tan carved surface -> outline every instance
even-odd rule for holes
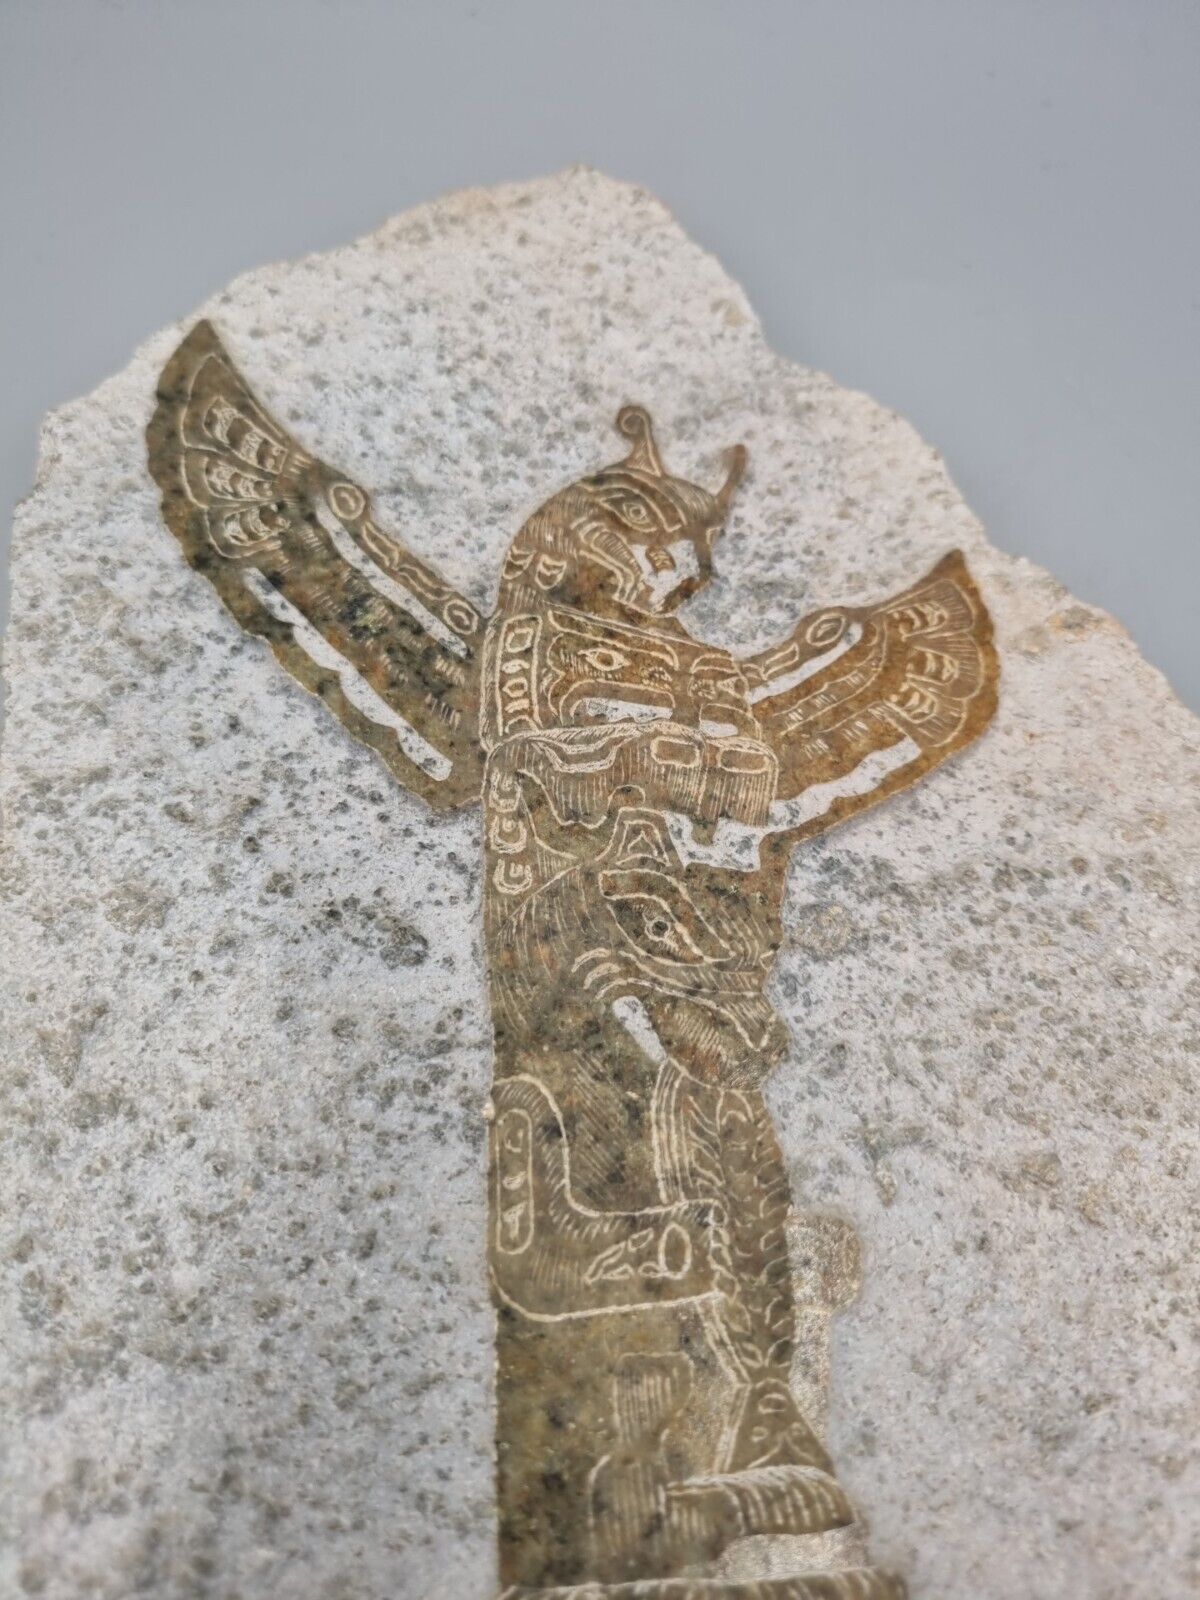
[[[715,493],[666,472],[646,412],[627,405],[616,421],[629,446],[622,460],[555,493],[518,531],[505,562],[496,614],[487,620],[374,520],[368,495],[294,442],[255,400],[209,324],[198,324],[163,371],[148,446],[168,526],[244,627],[267,638],[279,660],[409,787],[438,809],[482,802],[486,875],[484,915],[494,1021],[489,1247],[497,1322],[497,1469],[501,1581],[506,1594],[668,1600],[882,1600],[904,1592],[900,1578],[860,1565],[769,1579],[720,1575],[722,1554],[745,1538],[795,1540],[851,1525],[855,1514],[796,1391],[794,1373],[811,1303],[831,1309],[852,1295],[859,1270],[852,1240],[837,1219],[792,1219],[788,1180],[761,1086],[788,1043],[764,990],[780,943],[782,889],[791,848],[908,785],[981,734],[995,710],[997,669],[988,614],[960,555],[953,551],[902,594],[862,608],[827,607],[801,620],[780,646],[745,658],[693,638],[672,613],[714,575],[713,551],[747,461],[738,446]]]

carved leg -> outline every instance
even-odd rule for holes
[[[562,1117],[547,1086],[524,1074],[496,1082],[492,1148],[491,1266],[497,1306],[497,1455],[501,1572],[503,1581],[528,1585],[670,1571],[663,1486],[670,1473],[662,1454],[662,1437],[686,1394],[690,1363],[676,1343],[678,1308],[692,1308],[714,1296],[712,1238],[723,1226],[718,1207],[708,1199],[613,1212],[583,1205],[572,1185],[571,1154]]]
[[[662,1196],[673,1201],[707,1195],[717,1201],[728,1220],[713,1255],[718,1294],[702,1311],[709,1340],[733,1388],[729,1422],[712,1472],[722,1475],[787,1467],[807,1470],[794,1476],[796,1484],[814,1482],[809,1469],[831,1473],[829,1457],[800,1411],[790,1387],[795,1318],[794,1293],[786,1233],[791,1198],[783,1162],[765,1104],[757,1094],[716,1089],[697,1081],[670,1062],[662,1067],[654,1102],[656,1158]],[[798,1533],[845,1524],[852,1517],[841,1491],[828,1478],[829,1494],[788,1493],[775,1518],[795,1514],[804,1525],[786,1529]],[[757,1479],[750,1501],[758,1503],[771,1476]]]
[[[555,1100],[546,1085],[525,1074],[498,1081],[494,1093],[492,1264],[499,1308],[497,1385],[501,1576],[515,1594],[713,1600],[893,1599],[900,1591],[872,1573],[812,1574],[764,1589],[728,1579],[672,1589],[670,1574],[704,1567],[733,1542],[755,1535],[811,1534],[851,1523],[853,1512],[787,1383],[795,1327],[792,1282],[785,1233],[789,1189],[763,1102],[705,1085],[667,1066],[652,1101],[659,1204],[624,1212],[591,1209],[573,1191],[572,1150]]]
[[[668,1470],[663,1448],[664,1435],[686,1401],[692,1368],[685,1356],[630,1354],[620,1358],[612,1379],[614,1446],[596,1465],[589,1482],[590,1541],[593,1573],[619,1576],[651,1573],[669,1559],[670,1528],[665,1492]]]

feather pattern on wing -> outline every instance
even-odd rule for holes
[[[164,517],[192,566],[204,573],[246,630],[264,637],[289,673],[326,702],[355,737],[377,751],[396,777],[437,807],[452,807],[479,798],[482,760],[477,734],[480,614],[426,565],[376,524],[366,493],[301,449],[252,396],[209,323],[201,322],[190,332],[162,372],[148,437],[150,469],[162,492]]]
[[[789,641],[741,662],[764,737],[778,755],[780,773],[775,815],[792,840],[813,836],[905,787],[979,736],[995,713],[998,669],[990,618],[960,552],[952,551],[911,589],[878,605],[859,608],[826,608],[801,621]]]

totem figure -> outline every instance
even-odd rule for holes
[[[995,710],[997,669],[988,614],[957,551],[908,591],[874,606],[818,610],[776,648],[744,657],[694,639],[672,613],[713,576],[713,552],[747,459],[733,448],[724,485],[713,493],[666,472],[645,410],[627,405],[618,416],[624,459],[555,493],[519,530],[503,566],[497,610],[489,621],[374,520],[367,494],[296,444],[252,396],[208,323],[198,324],[163,370],[147,442],[167,525],[240,621],[414,792],[437,809],[482,802],[485,864],[484,916],[494,1022],[488,1249],[497,1322],[497,1477],[500,1579],[505,1596],[597,1600],[896,1600],[901,1579],[865,1566],[753,1579],[720,1575],[726,1549],[749,1537],[817,1535],[852,1523],[855,1513],[791,1384],[797,1315],[788,1245],[790,1188],[762,1089],[788,1042],[764,989],[781,937],[781,905],[791,848],[910,784],[979,735]]]

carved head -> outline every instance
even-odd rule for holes
[[[604,613],[622,609],[649,614],[669,613],[708,582],[713,572],[713,545],[726,520],[733,495],[744,472],[747,458],[744,445],[732,447],[726,481],[715,493],[668,474],[663,468],[647,411],[631,404],[618,412],[617,428],[632,444],[626,458],[560,491],[527,521],[514,542],[503,572],[501,610],[539,595],[586,610]],[[513,588],[532,591],[527,598],[512,593]]]

